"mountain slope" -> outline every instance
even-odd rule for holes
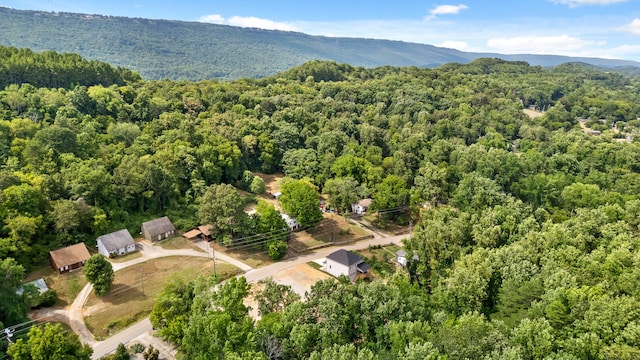
[[[35,51],[54,50],[61,52],[75,52],[89,59],[104,61],[136,71],[146,78],[153,79],[165,78],[198,80],[209,78],[232,79],[246,77],[262,77],[272,75],[310,60],[333,60],[357,66],[374,67],[383,65],[433,67],[452,62],[466,63],[480,57],[498,57],[509,60],[523,60],[535,65],[551,66],[570,61],[578,61],[601,66],[640,66],[640,63],[631,61],[535,55],[508,55],[471,53],[429,45],[383,40],[312,36],[300,33],[245,28],[203,23],[49,12],[16,10],[0,7],[0,45],[30,48]]]

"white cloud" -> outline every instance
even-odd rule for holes
[[[630,33],[636,35],[640,35],[640,18],[635,18],[632,22],[628,24],[617,29],[618,30],[624,32]]]
[[[568,54],[595,44],[591,41],[586,41],[579,38],[566,35],[561,35],[557,36],[519,36],[507,38],[495,38],[487,40],[487,46],[499,52],[512,54],[519,53],[542,54]]]
[[[471,46],[467,43],[463,41],[458,41],[448,40],[441,43],[436,45],[436,46],[464,51],[472,51]]]
[[[295,27],[287,23],[281,22],[276,22],[268,19],[264,19],[255,17],[246,17],[234,16],[228,19],[227,24],[235,26],[257,28],[271,30],[294,31],[298,31]]]
[[[197,21],[206,23],[223,24],[242,27],[258,28],[270,30],[295,31],[298,31],[296,27],[288,23],[272,21],[272,20],[253,17],[248,17],[234,16],[226,20],[222,15],[216,14],[211,14],[200,17]]]
[[[224,19],[221,15],[217,14],[209,14],[211,15],[206,15],[201,17],[196,21],[200,22],[209,23],[220,24],[224,24]]]
[[[627,0],[552,0],[552,2],[556,4],[567,5],[570,7],[576,7],[584,5],[609,5],[629,1]]]
[[[448,15],[457,14],[463,10],[468,9],[468,5],[460,4],[458,5],[441,5],[437,6],[430,11],[428,16],[425,17],[425,20],[433,19],[439,15]]]

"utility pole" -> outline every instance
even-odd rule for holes
[[[217,279],[216,268],[215,250],[214,244],[215,246],[215,242],[214,241],[212,245],[210,242],[210,247],[212,250],[213,269],[214,278],[215,276]]]

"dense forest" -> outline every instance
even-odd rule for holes
[[[272,76],[289,68],[313,60],[329,60],[356,66],[373,67],[386,65],[403,66],[436,67],[451,62],[467,63],[480,57],[496,57],[508,60],[519,60],[542,66],[553,66],[568,62],[582,62],[609,68],[625,67],[619,71],[637,71],[640,63],[632,61],[592,58],[539,55],[514,55],[474,53],[422,44],[372,39],[313,36],[297,32],[277,31],[204,23],[80,14],[17,10],[0,7],[0,45],[29,48],[35,51],[51,50],[76,53],[88,59],[103,61],[136,71],[146,79],[200,80],[213,78],[226,80]]]
[[[230,186],[251,187],[249,174],[283,171],[292,187],[316,189],[336,201],[341,193],[371,195],[374,209],[410,208],[390,215],[388,221],[417,223],[413,236],[404,244],[412,256],[406,269],[370,283],[319,282],[303,303],[286,295],[288,290],[270,284],[261,304],[262,320],[254,324],[241,301],[250,287],[240,277],[213,289],[205,279],[169,286],[151,315],[160,334],[178,345],[189,359],[231,358],[352,359],[628,359],[640,357],[640,243],[637,238],[640,221],[640,144],[632,139],[640,125],[640,80],[571,63],[550,69],[494,59],[480,59],[467,64],[448,64],[436,69],[385,67],[370,69],[316,60],[267,78],[232,81],[143,81],[129,75],[123,84],[105,78],[105,83],[48,87],[25,83],[7,85],[0,93],[0,255],[5,289],[14,286],[16,274],[43,262],[49,249],[82,241],[92,243],[97,235],[125,227],[138,232],[140,220],[168,214],[180,229],[189,229],[209,214],[203,205],[223,197],[239,202]],[[224,244],[259,229],[260,218],[245,218],[216,238]],[[20,322],[22,313],[1,300],[0,323]],[[531,108],[547,110],[531,118],[522,110]]]

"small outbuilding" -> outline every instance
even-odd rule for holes
[[[175,233],[175,228],[167,216],[160,218],[142,223],[141,230],[142,234],[144,238],[153,242],[158,241],[172,237]]]
[[[281,214],[282,219],[286,222],[286,223],[288,227],[291,231],[294,231],[300,229],[300,225],[298,221],[293,217],[289,216],[288,214],[282,213]]]
[[[406,266],[407,262],[407,257],[406,259],[407,254],[405,250],[401,249],[396,252],[396,261],[402,266]]]
[[[21,295],[24,293],[25,287],[26,286],[32,285],[37,289],[40,294],[42,294],[48,291],[49,289],[44,279],[43,278],[39,278],[39,279],[24,284],[16,290],[16,294]]]
[[[49,252],[49,256],[51,264],[58,273],[62,273],[72,271],[83,267],[85,263],[90,257],[88,250],[84,243],[79,243],[77,244]]]
[[[337,277],[344,275],[354,282],[361,278],[365,278],[369,275],[370,265],[364,262],[363,258],[349,251],[342,249],[340,249],[328,255],[325,260],[323,268],[325,272]]]
[[[97,238],[97,247],[99,253],[107,257],[122,255],[132,252],[136,250],[135,241],[126,228],[112,233],[103,235]]]
[[[352,205],[352,212],[356,214],[357,215],[364,215],[372,203],[372,199],[371,198],[361,199],[358,203]]]

